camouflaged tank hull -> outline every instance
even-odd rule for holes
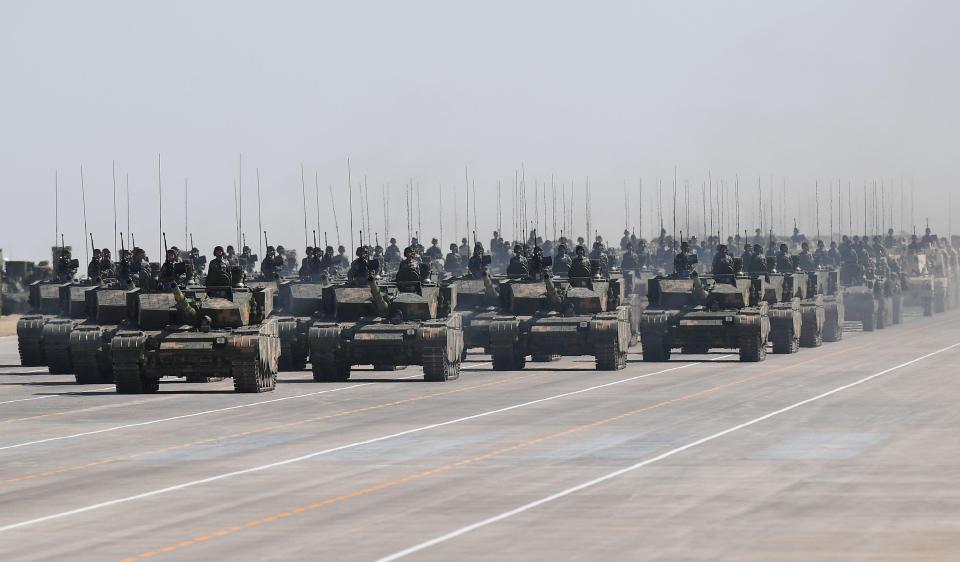
[[[490,310],[481,310],[461,311],[463,326],[465,351],[467,350],[480,348],[486,353],[490,353],[490,325],[499,313],[495,308]]]
[[[424,321],[389,322],[379,318],[354,322],[329,322],[317,321],[309,329],[310,352],[314,379],[319,382],[348,381],[353,365],[371,365],[381,368],[388,366],[422,365],[425,380],[439,382],[458,378],[464,347],[464,335],[462,319],[458,312],[448,317]]]
[[[571,315],[550,314],[527,316],[498,316],[490,323],[490,348],[494,370],[514,370],[524,368],[527,357],[591,355],[595,357],[597,370],[618,370],[626,367],[626,355],[631,341],[630,308],[622,305],[614,310],[588,315]]]
[[[766,356],[766,348],[771,332],[771,323],[768,304],[764,302],[760,306],[729,310],[709,310],[703,307],[696,307],[686,310],[647,309],[640,318],[644,361],[668,361],[674,348],[691,353],[705,353],[714,348],[739,349],[741,361],[750,362],[763,361]]]
[[[214,378],[233,377],[235,392],[252,393],[271,391],[275,388],[280,350],[277,322],[271,318],[262,323],[230,329],[215,329],[205,333],[184,325],[183,329],[152,332],[121,330],[111,340],[111,358],[118,393],[128,394],[157,392],[161,377]]]

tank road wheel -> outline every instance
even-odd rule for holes
[[[425,348],[423,352],[423,364],[424,380],[432,382],[444,382],[450,380],[455,380],[459,377],[460,369],[460,363],[459,359],[452,362],[447,358],[446,347],[439,347],[431,346]]]
[[[252,361],[238,361],[233,363],[231,370],[234,382],[235,391],[239,393],[260,393],[274,390],[276,386],[276,373],[270,373],[268,369],[264,369],[260,361],[256,359]]]
[[[791,354],[799,352],[799,339],[795,334],[792,327],[788,329],[773,331],[772,335],[773,345],[773,352],[776,354]]]
[[[651,334],[647,334],[641,339],[643,358],[644,362],[662,362],[669,361],[671,354],[671,347],[667,340],[661,336],[655,336]]]
[[[113,368],[117,394],[137,394],[154,393],[158,391],[159,387],[159,379],[150,378],[146,377],[143,369],[139,362],[129,361],[115,362]]]
[[[760,362],[765,360],[766,356],[766,347],[760,335],[744,337],[741,343],[739,353],[741,362]]]
[[[596,366],[596,370],[603,371],[612,371],[624,369],[626,366],[627,351],[620,349],[619,341],[615,340],[601,343],[597,345],[595,350]]]
[[[491,346],[492,364],[493,370],[500,371],[506,371],[521,370],[525,367],[526,359],[516,342],[509,345],[495,345]]]
[[[312,365],[313,377],[316,382],[343,382],[349,380],[351,372],[351,364],[331,353],[327,353],[313,358]]]

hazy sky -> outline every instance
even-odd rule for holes
[[[880,226],[909,220],[909,185],[915,183],[917,223],[929,216],[938,232],[948,231],[948,193],[956,190],[960,127],[959,2],[910,1],[696,2],[11,2],[0,7],[0,245],[9,259],[41,258],[54,240],[54,173],[60,174],[60,229],[83,256],[80,167],[84,168],[88,222],[99,246],[113,246],[112,160],[117,161],[119,226],[126,231],[125,177],[130,179],[132,232],[153,258],[159,257],[157,154],[163,160],[163,226],[172,244],[184,245],[184,178],[189,178],[189,228],[202,251],[235,240],[234,185],[243,153],[243,230],[257,252],[256,168],[260,168],[263,224],[272,242],[303,249],[300,163],[306,170],[309,229],[317,229],[314,178],[320,183],[320,228],[336,239],[328,185],[334,188],[341,241],[350,242],[346,159],[351,159],[354,187],[366,174],[372,227],[383,237],[382,185],[390,184],[390,234],[406,237],[405,183],[419,184],[423,231],[438,234],[442,185],[444,239],[454,238],[453,193],[458,197],[458,236],[465,232],[464,171],[476,182],[479,229],[485,241],[497,221],[497,180],[502,181],[501,223],[511,236],[514,173],[524,167],[529,200],[527,220],[535,220],[533,185],[547,183],[548,209],[540,211],[540,227],[553,234],[552,174],[558,194],[574,185],[574,229],[585,231],[584,184],[590,177],[593,227],[612,238],[625,226],[624,181],[630,193],[631,226],[640,229],[640,178],[643,182],[643,235],[651,235],[657,226],[656,179],[661,177],[664,221],[671,230],[673,168],[677,165],[682,205],[689,181],[691,230],[703,230],[701,188],[711,174],[718,199],[722,179],[730,203],[736,174],[740,174],[741,229],[758,227],[757,178],[766,204],[773,200],[774,227],[798,217],[807,233],[816,230],[815,181],[820,181],[821,231],[829,231],[830,182],[842,182],[844,202],[832,211],[848,222],[846,185],[852,183],[854,229],[863,230],[863,181],[876,182],[886,215]],[[713,228],[735,229],[730,204]],[[355,231],[360,229],[359,192],[354,191]],[[556,229],[564,224],[558,195]],[[686,210],[678,209],[680,228],[686,226]]]

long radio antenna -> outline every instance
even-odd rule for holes
[[[160,250],[159,253],[160,256],[165,256],[165,250],[163,246],[162,234],[163,230],[162,223],[162,173],[161,154],[158,152],[158,207],[159,229],[160,236],[158,237]],[[164,258],[160,258],[162,263]]]
[[[89,246],[87,243],[89,236],[89,231],[87,225],[87,220],[85,200],[85,192],[83,168],[81,164],[80,169],[81,190],[82,198],[82,204],[84,228],[85,248],[85,252],[87,263],[89,263]]]
[[[118,226],[117,215],[116,192],[116,184],[115,161],[112,161],[112,174],[113,196],[113,207],[114,229],[114,253],[119,259],[118,244]]]
[[[317,232],[322,232],[320,225],[321,226],[319,212],[320,214],[319,199],[319,186],[318,173],[319,172],[315,171],[315,202],[316,206],[317,226]]]
[[[353,220],[354,216],[353,209],[352,175],[352,172],[349,158],[347,158],[348,180],[349,202],[350,224],[350,231],[351,251],[355,250],[354,241],[354,227]]]
[[[260,178],[259,167],[256,170],[257,185],[258,221],[258,251],[260,256],[263,256],[263,233],[262,222],[261,201]]]
[[[59,174],[58,170],[55,170],[55,242],[54,247],[60,246],[59,219]]]
[[[304,236],[305,243],[304,246],[309,246],[308,230],[307,221],[307,210],[305,196],[305,186],[304,167],[302,161],[300,165],[301,169],[301,184],[303,212]]]

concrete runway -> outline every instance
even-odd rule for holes
[[[231,380],[203,385],[168,382],[157,395],[119,396],[106,384],[80,388],[71,378],[18,367],[15,336],[0,341],[0,560],[432,560],[735,560],[740,561],[957,560],[960,554],[960,311],[924,319],[910,308],[905,324],[870,334],[849,331],[842,342],[749,365],[721,352],[700,356],[677,355],[667,364],[642,363],[638,346],[623,372],[595,372],[591,358],[570,358],[509,373],[494,372],[483,356],[473,356],[457,382],[423,383],[419,367],[393,373],[357,370],[349,383],[315,384],[308,373],[282,373],[276,392],[259,395],[234,395]]]

